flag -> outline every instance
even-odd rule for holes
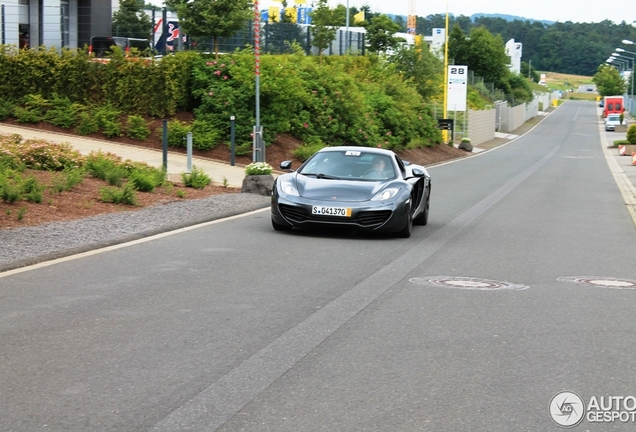
[[[356,23],[363,22],[365,19],[365,14],[364,9],[357,14],[354,15],[354,24]]]
[[[287,7],[285,10],[285,15],[290,18],[290,19],[292,23],[296,23],[297,21],[297,9],[293,7]]]
[[[280,22],[280,9],[281,8],[272,6],[273,7],[269,7],[269,22]]]

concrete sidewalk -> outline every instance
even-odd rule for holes
[[[110,141],[83,137],[77,135],[38,130],[30,128],[10,125],[0,123],[0,134],[19,134],[25,139],[41,139],[57,143],[67,143],[84,155],[88,154],[92,151],[101,151],[115,154],[125,159],[129,159],[136,162],[145,162],[154,167],[161,167],[163,162],[163,151],[121,144]],[[192,164],[210,176],[214,185],[222,185],[227,179],[227,186],[241,188],[245,175],[244,168],[203,158],[193,157]],[[171,181],[180,181],[180,174],[187,171],[187,155],[168,151],[167,159],[168,165],[168,174]]]

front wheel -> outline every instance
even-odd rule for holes
[[[396,233],[397,236],[401,238],[408,238],[411,236],[413,225],[413,221],[412,216],[410,211],[409,210],[406,217],[406,221],[405,225],[403,229]]]
[[[417,225],[421,225],[422,226],[427,225],[428,221],[429,214],[430,198],[430,188],[425,199],[424,208],[422,212],[418,217],[414,219],[414,223]]]

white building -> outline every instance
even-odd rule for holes
[[[510,57],[510,70],[515,73],[520,73],[521,71],[522,44],[517,42],[513,39],[511,39],[506,43],[505,47],[507,55]]]
[[[91,35],[111,35],[111,0],[0,0],[0,22],[1,42],[5,44],[12,44],[20,47],[35,46],[80,48],[89,43]]]

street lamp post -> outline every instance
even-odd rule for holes
[[[630,71],[631,88],[629,109],[630,113],[635,113],[634,106],[634,82],[635,64],[636,62],[634,57],[630,57],[620,54],[624,57],[629,58],[632,62],[632,67]],[[622,53],[627,53],[636,56],[636,52],[628,51],[622,48],[616,48],[615,52]]]
[[[636,54],[625,50],[621,48],[616,48],[616,52],[612,53],[612,57],[622,61],[626,61],[623,58],[627,59],[627,67],[629,67],[629,63],[631,60],[631,67],[629,70],[629,76],[631,83],[631,88],[629,100],[629,113],[633,112],[634,96],[634,58],[618,53],[619,52],[626,52],[632,54]]]

